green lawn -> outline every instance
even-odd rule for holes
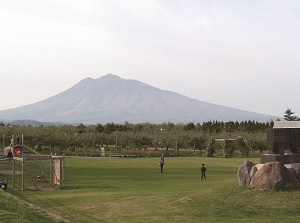
[[[161,174],[158,166],[159,158],[66,158],[65,181],[65,189],[49,191],[23,191],[8,189],[9,192],[41,208],[37,212],[44,218],[43,210],[56,214],[71,222],[152,222],[228,222],[232,223],[251,222],[289,222],[299,222],[300,216],[300,201],[299,190],[270,192],[238,187],[236,176],[238,167],[246,158],[208,158],[197,157],[173,158],[165,157],[165,173]],[[208,170],[206,181],[200,181],[200,168],[202,163],[205,163]],[[1,223],[7,213],[0,212]],[[36,221],[31,219],[27,222],[48,222],[45,220]],[[254,158],[250,161],[258,163],[259,158]],[[55,222],[64,222],[61,218]],[[17,214],[13,212],[12,218]],[[18,223],[27,221],[14,221]],[[1,197],[5,192],[0,192]],[[25,215],[23,219],[29,219]]]

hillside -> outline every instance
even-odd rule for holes
[[[0,222],[8,222],[12,223],[17,222],[36,222],[51,223],[64,222],[68,222],[56,213],[52,213],[40,207],[28,202],[1,189],[0,191],[1,207]],[[15,213],[17,209],[17,214]]]

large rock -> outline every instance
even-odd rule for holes
[[[252,180],[252,178],[255,174],[264,164],[257,164],[253,166],[250,171],[250,177]]]
[[[239,168],[237,174],[237,178],[239,186],[249,186],[251,179],[250,172],[252,168],[254,165],[255,164],[250,161],[246,160]]]
[[[256,165],[255,165],[251,168],[250,173],[250,178],[252,178],[254,176],[258,169]]]
[[[300,163],[294,163],[291,165],[291,169],[295,170],[294,171],[294,173],[299,183],[300,183]]]
[[[282,163],[278,162],[268,162],[263,165],[253,176],[250,185],[260,190],[275,190],[299,187],[299,183],[295,175],[285,167]]]

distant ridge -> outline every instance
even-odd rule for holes
[[[229,107],[196,100],[173,92],[159,89],[136,80],[124,79],[112,74],[108,74],[97,79],[93,79],[89,77],[84,79],[72,87],[56,95],[41,101],[28,105],[12,109],[4,110],[0,111],[0,120],[34,120],[40,122],[61,122],[70,124],[75,123],[93,124],[118,123],[145,123],[143,122],[158,123],[168,122],[177,123],[182,123],[191,122],[200,123],[211,120],[226,121],[241,121],[250,120],[262,122],[270,121],[278,117],[246,111]]]

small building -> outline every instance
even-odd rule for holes
[[[290,163],[300,163],[300,121],[276,121],[273,128],[267,130],[267,145],[268,143],[269,154],[265,154],[261,155],[261,163],[274,162],[278,161],[285,164]]]

